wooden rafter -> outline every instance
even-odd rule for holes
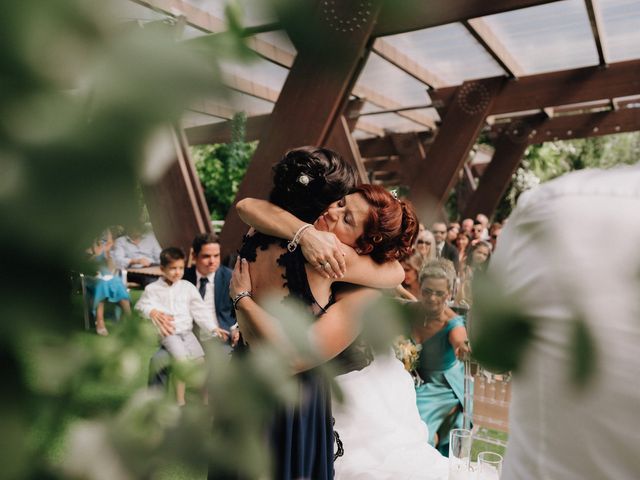
[[[260,136],[260,141],[237,192],[236,199],[241,199],[249,195],[266,199],[270,186],[270,175],[272,164],[294,145],[321,145],[326,143],[334,127],[341,119],[356,78],[366,60],[372,32],[380,10],[381,3],[372,0],[371,12],[359,29],[337,35],[332,25],[320,22],[316,25],[321,31],[322,38],[328,39],[324,46],[327,50],[323,51],[311,45],[296,44],[298,52],[265,129]],[[232,207],[225,218],[225,224],[220,237],[223,253],[233,252],[240,243],[245,227]],[[340,54],[325,55],[328,50]],[[312,108],[301,108],[302,104],[314,106]]]
[[[396,0],[386,0],[380,18],[373,35],[378,37],[422,29],[461,21],[465,20],[554,2],[559,0],[502,0],[480,1],[458,0],[404,0],[400,3]]]
[[[439,88],[445,85],[444,80],[396,48],[384,39],[378,38],[375,42],[372,50],[377,54],[406,73],[430,88]]]
[[[528,140],[529,145],[549,141],[583,138],[636,131],[640,130],[640,108],[622,108],[617,110],[605,111],[575,115],[562,116],[549,119],[537,128]]]
[[[448,109],[433,143],[430,148],[428,161],[422,163],[412,177],[410,188],[410,198],[422,214],[422,221],[429,223],[437,218],[451,189],[457,180],[458,173],[463,166],[493,104],[507,80],[501,76],[488,82],[465,82],[457,89],[455,100]]]
[[[599,7],[594,0],[585,0],[585,4],[587,11],[593,36],[597,51],[600,65],[603,66],[607,64],[607,59],[606,45],[603,36],[603,23]]]
[[[521,66],[505,46],[504,44],[495,34],[484,19],[479,18],[462,21],[465,27],[510,77],[515,78],[520,77],[524,75],[524,71]]]
[[[356,85],[353,89],[352,93],[357,96],[365,99],[369,102],[379,107],[386,109],[397,109],[402,107],[402,105],[396,101],[379,93],[372,89],[363,85]],[[431,117],[422,113],[413,111],[401,111],[396,114],[410,120],[419,125],[431,129],[436,128],[435,120]]]
[[[215,33],[226,29],[225,23],[220,19],[190,4],[184,0],[132,0],[141,4],[160,11],[172,16],[183,15],[188,24],[204,32]],[[277,46],[256,37],[251,37],[247,39],[249,47],[265,59],[288,69],[293,65],[295,55]],[[398,102],[383,95],[373,89],[362,86],[356,86],[352,92],[359,97],[365,97],[371,103],[381,108],[388,109],[402,107]],[[435,128],[435,123],[431,117],[417,112],[408,112],[400,115],[424,127]],[[260,86],[248,80],[238,79],[241,85],[248,87],[249,83],[253,83],[256,87],[245,91],[241,88],[234,89],[251,95],[255,92],[261,92],[264,97],[258,97],[269,101],[265,96],[278,98],[276,92],[269,92],[268,88]],[[362,129],[370,133],[374,131],[379,132],[373,125],[364,124]]]
[[[510,113],[550,107],[640,94],[640,59],[609,64],[607,68],[587,67],[521,77],[516,81],[510,81],[503,88],[489,111],[490,115]],[[430,93],[431,100],[441,102],[447,106],[452,103],[458,87],[447,87]],[[493,81],[491,79],[483,79],[480,83]]]

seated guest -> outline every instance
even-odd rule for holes
[[[451,261],[456,269],[457,270],[459,266],[459,254],[457,248],[446,241],[447,235],[446,224],[443,222],[435,222],[432,227],[431,231],[435,239],[436,252],[436,258],[443,258]]]
[[[474,222],[471,234],[472,242],[471,240],[472,245],[474,245],[478,242],[484,240],[484,235],[485,231],[483,226],[480,222],[476,221],[477,222]]]
[[[469,249],[471,242],[471,237],[467,234],[461,231],[456,238],[455,245],[459,252],[459,271],[464,268],[466,262],[467,252]]]
[[[457,359],[468,353],[467,334],[463,318],[455,313],[446,304],[451,295],[455,277],[455,273],[449,261],[442,259],[428,262],[420,273],[421,301],[425,315],[413,324],[412,333],[413,340],[422,346],[417,372],[424,383],[416,386],[416,399],[421,418],[428,426],[430,444],[437,447],[443,455],[448,455],[449,437],[450,429],[463,427],[462,409],[464,404],[464,370],[463,363]]]
[[[141,229],[136,226],[128,230],[128,234],[116,239],[114,243],[112,256],[116,267],[120,269],[125,270],[132,268],[141,268],[159,264],[161,248],[152,232],[143,233]],[[128,279],[144,286],[156,280],[153,277],[142,275],[134,275],[133,273],[128,275]]]
[[[219,328],[212,311],[207,308],[198,291],[193,284],[182,279],[185,263],[185,254],[178,248],[170,247],[163,250],[160,255],[162,274],[161,278],[147,286],[135,308],[144,316],[154,321],[166,321],[169,317],[173,324],[173,333],[166,335],[161,332],[162,336],[161,344],[170,354],[177,361],[200,360],[204,357],[204,352],[193,332],[193,321],[197,323],[201,329],[226,340],[227,332]],[[178,405],[185,405],[185,382],[178,381],[175,386]]]
[[[461,223],[461,232],[471,236],[472,231],[474,223],[474,220],[470,218],[465,218]]]
[[[415,255],[420,257],[421,262],[418,267],[421,268],[421,263],[431,260],[436,259],[436,243],[433,234],[428,230],[424,230],[419,232],[414,245],[414,249]]]
[[[456,295],[456,304],[471,306],[472,302],[472,290],[471,290],[474,274],[478,271],[485,271],[491,256],[491,244],[485,241],[480,241],[469,248],[469,252],[466,258],[465,264],[460,273],[460,287]]]
[[[489,230],[489,242],[491,243],[492,247],[492,251],[495,251],[496,246],[498,238],[501,232],[503,227],[501,223],[496,222],[491,225],[491,226]]]
[[[106,230],[102,238],[94,243],[91,250],[91,258],[98,263],[98,271],[93,296],[93,314],[95,318],[96,334],[103,336],[108,336],[108,331],[105,324],[104,315],[105,302],[119,304],[123,311],[127,314],[131,313],[130,298],[129,294],[120,276],[116,274],[116,270],[111,257],[111,250],[113,243],[112,235],[110,230]]]
[[[193,241],[192,248],[195,261],[195,265],[186,269],[183,279],[193,284],[198,290],[208,310],[214,314],[220,328],[231,332],[228,349],[235,346],[239,339],[240,334],[235,319],[235,313],[229,293],[229,286],[232,273],[230,269],[220,264],[220,246],[217,236],[212,233],[204,233],[196,236]],[[167,368],[170,362],[169,353],[162,347],[151,359],[149,371],[149,385],[168,385],[168,372]],[[171,331],[171,321],[158,326],[166,331]],[[207,332],[200,331],[200,341],[205,341],[212,337],[207,337]]]
[[[454,245],[458,235],[460,232],[460,224],[457,222],[451,222],[448,224],[447,231],[447,236],[446,241],[451,244]]]

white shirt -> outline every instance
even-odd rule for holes
[[[168,314],[173,315],[176,334],[192,331],[194,321],[200,326],[201,330],[209,332],[218,326],[217,320],[213,314],[212,310],[207,307],[201,297],[199,292],[193,284],[183,279],[171,285],[167,284],[163,277],[146,287],[135,308],[149,319],[151,310],[156,309]]]
[[[215,317],[216,314],[215,306],[214,287],[214,282],[215,272],[205,276],[208,280],[205,291],[204,302],[207,306],[213,313]],[[200,284],[201,280],[204,276],[202,275],[196,270],[196,287],[199,292],[200,288]]]
[[[524,312],[535,318],[533,339],[526,350],[521,369],[514,374],[510,415],[510,429],[503,478],[541,480],[640,479],[640,165],[609,170],[584,170],[566,175],[522,195],[500,238],[500,245],[492,259],[489,272],[501,276],[501,287],[511,298],[518,299]],[[583,318],[596,347],[596,373],[583,390],[575,390],[571,381],[573,320],[579,316]],[[481,329],[484,319],[475,317],[475,329]]]
[[[215,272],[206,276],[208,280],[205,290],[204,302],[207,308],[212,312],[214,317],[217,321],[215,305],[214,286],[214,282]],[[199,340],[204,341],[208,340],[213,337],[210,332],[205,330],[201,329],[199,333]],[[205,276],[202,275],[196,270],[196,287],[199,293],[201,279]]]

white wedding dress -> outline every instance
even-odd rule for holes
[[[336,377],[336,381],[341,389],[344,397],[343,403],[333,401],[333,415],[335,419],[335,429],[343,446],[344,454],[335,460],[335,480],[448,480],[448,459],[427,443],[428,430],[426,425],[421,419],[417,410],[415,390],[413,380],[400,361],[392,354],[376,356],[372,363],[361,370],[347,373]]]

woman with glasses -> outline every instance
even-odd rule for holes
[[[423,231],[419,232],[414,247],[415,252],[421,259],[423,263],[435,259],[436,257],[435,240],[433,235],[428,229]]]
[[[421,299],[424,316],[413,324],[412,335],[415,342],[422,345],[420,359],[417,372],[424,383],[416,386],[416,401],[421,418],[428,426],[430,444],[437,447],[442,454],[448,455],[450,429],[463,427],[464,371],[463,363],[458,359],[470,351],[467,342],[467,334],[463,318],[451,310],[446,302],[450,298],[455,278],[455,272],[450,261],[440,259],[425,263],[420,275]]]

